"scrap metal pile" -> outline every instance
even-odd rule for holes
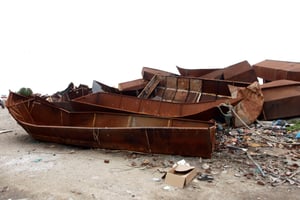
[[[300,116],[300,107],[298,103],[300,96],[300,84],[299,75],[293,75],[300,72],[300,64],[287,62],[267,60],[252,66],[245,61],[220,69],[185,69],[178,66],[179,75],[153,68],[143,67],[141,79],[120,83],[117,88],[112,87],[95,80],[91,88],[85,85],[76,86],[72,83],[64,90],[49,96],[32,95],[28,96],[10,92],[6,105],[14,119],[34,138],[38,140],[73,145],[111,149],[119,149],[140,152],[166,154],[173,154],[187,156],[199,156],[205,158],[210,158],[215,150],[223,147],[234,146],[238,140],[234,144],[225,139],[232,128],[246,127],[254,134],[262,136],[248,126],[259,123],[259,120],[270,120],[288,118]],[[222,137],[216,138],[219,126],[224,127]],[[242,144],[237,148],[246,148],[249,142],[243,139]],[[264,84],[258,84],[258,77],[265,79]],[[296,145],[297,141],[291,141],[289,145]]]

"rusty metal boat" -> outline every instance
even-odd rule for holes
[[[9,111],[12,116],[26,131],[30,135],[36,140],[87,147],[124,150],[160,154],[171,154],[189,156],[200,156],[206,158],[210,158],[214,149],[215,139],[215,124],[211,122],[206,122],[195,120],[153,117],[147,116],[120,113],[96,112],[70,112],[58,107],[42,98],[38,97],[26,97],[10,92],[6,104]]]
[[[208,120],[212,119],[217,116],[219,116],[217,107],[221,104],[226,103],[226,104],[235,105],[242,99],[240,98],[226,98],[214,100],[207,101],[203,101],[196,103],[178,103],[141,98],[125,95],[109,93],[99,92],[73,99],[71,103],[75,110],[79,107],[89,106],[95,110],[103,111],[116,112],[126,112],[147,115],[163,117],[182,117],[192,119],[204,120]]]
[[[197,78],[186,77],[164,76],[154,75],[142,92],[136,97],[118,94],[100,92],[91,94],[74,99],[71,102],[74,107],[85,107],[89,106],[95,110],[114,112],[125,112],[163,117],[177,117],[201,120],[225,120],[219,105],[227,105],[234,106],[236,111],[243,119],[247,124],[251,124],[259,115],[261,111],[263,102],[262,94],[257,82],[250,85],[246,83],[231,81],[213,80],[209,80]],[[243,125],[237,118],[234,123],[236,127]]]

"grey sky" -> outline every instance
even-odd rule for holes
[[[300,61],[300,55],[296,48],[300,46],[298,22],[300,18],[297,1],[285,0],[263,1],[253,0],[249,1],[233,0],[187,1],[167,0],[153,1],[133,0],[122,1],[118,0],[102,1],[0,1],[0,65],[1,69],[0,94],[7,94],[9,89],[16,91],[22,87],[31,87],[35,93],[50,94],[63,89],[72,81],[77,85],[81,83],[91,86],[93,79],[115,87],[120,82],[140,78],[143,66],[157,68],[177,73],[175,65],[188,68],[224,67],[247,59],[252,64],[268,59],[295,61]]]

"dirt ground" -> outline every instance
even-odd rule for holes
[[[12,130],[9,132],[0,134],[0,199],[40,199],[45,199],[49,200],[64,199],[68,200],[75,199],[186,199],[262,199],[298,199],[300,194],[299,186],[286,183],[277,186],[273,186],[260,179],[259,174],[250,178],[244,175],[244,166],[237,161],[230,159],[229,155],[221,152],[216,152],[212,159],[203,159],[196,157],[186,157],[167,155],[149,155],[132,152],[94,149],[84,149],[76,147],[35,141],[13,120],[6,109],[0,109],[0,130]],[[213,181],[195,179],[183,189],[178,188],[167,185],[162,178],[165,172],[176,162],[183,159],[198,168],[200,174],[210,173],[213,177]]]

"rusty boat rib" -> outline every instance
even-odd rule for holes
[[[14,119],[36,140],[79,146],[109,149],[115,149],[160,154],[170,154],[188,156],[200,156],[206,158],[210,158],[214,149],[215,139],[215,124],[211,122],[205,122],[197,120],[191,120],[176,118],[166,118],[154,117],[121,113],[94,112],[70,112],[56,106],[52,103],[45,100],[39,97],[26,97],[10,92],[6,104],[7,108]]]

